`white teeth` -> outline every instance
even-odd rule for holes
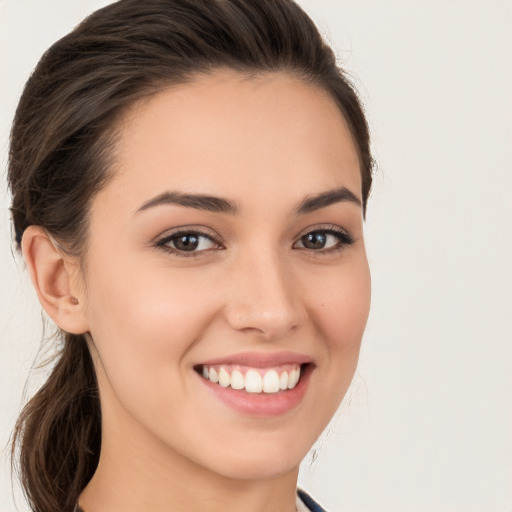
[[[209,371],[209,380],[214,383],[218,383],[218,376],[217,372],[214,368],[210,368]]]
[[[300,377],[300,370],[298,369],[292,369],[290,373],[288,379],[288,388],[291,389],[295,387]]]
[[[231,387],[234,389],[241,390],[239,389],[244,389],[245,385],[245,379],[243,375],[240,371],[235,369],[232,373],[231,376]]]
[[[219,380],[219,384],[223,387],[227,387],[230,385],[231,379],[231,378],[228,372],[223,368],[221,368],[218,375]]]
[[[279,376],[275,370],[271,370],[266,372],[263,378],[263,391],[267,393],[275,393],[279,391],[280,387],[280,380]]]
[[[225,367],[221,365],[216,365],[216,367],[204,365],[202,368],[202,376],[213,383],[217,383],[224,388],[231,386],[232,389],[239,390],[245,390],[250,393],[275,393],[294,388],[300,379],[300,367],[293,365],[291,369],[285,370],[280,373],[278,369],[270,368],[265,370],[252,368],[249,368],[244,375],[239,367],[232,368],[229,366]]]
[[[255,370],[252,369],[247,371],[245,378],[245,388],[247,392],[252,393],[258,393],[262,392],[263,388],[263,383],[261,375]]]
[[[284,390],[288,388],[288,372],[286,371],[282,373],[280,377],[280,383],[279,381],[280,386],[279,386],[281,390]]]

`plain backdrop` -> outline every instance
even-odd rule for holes
[[[314,18],[354,80],[368,111],[378,172],[368,214],[366,233],[373,283],[372,309],[355,380],[337,416],[302,469],[300,481],[330,512],[442,512],[511,512],[512,506],[512,1],[498,0],[304,0],[299,2]],[[15,511],[14,494],[20,511],[28,510],[15,483],[12,488],[6,447],[16,417],[25,399],[37,388],[46,372],[32,369],[43,335],[41,313],[22,263],[13,251],[5,177],[9,126],[23,85],[43,51],[93,10],[110,2],[97,0],[0,0],[0,156],[1,166],[0,215],[0,512]]]

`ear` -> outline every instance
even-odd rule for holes
[[[21,248],[32,281],[42,306],[55,323],[64,331],[75,334],[81,334],[89,330],[85,311],[85,294],[79,291],[76,279],[79,270],[78,265],[63,253],[45,230],[39,226],[29,226],[23,234]]]

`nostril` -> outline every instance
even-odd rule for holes
[[[258,279],[254,278],[250,281],[257,281],[258,285],[250,288],[242,286],[238,287],[231,296],[225,310],[226,318],[230,326],[235,330],[250,334],[255,333],[267,340],[280,339],[304,324],[307,314],[299,294],[287,289],[290,285],[280,284],[274,279],[262,276]]]

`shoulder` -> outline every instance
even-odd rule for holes
[[[326,512],[324,508],[322,507],[302,489],[297,489],[297,495],[300,500],[306,508],[304,510],[312,512]]]

